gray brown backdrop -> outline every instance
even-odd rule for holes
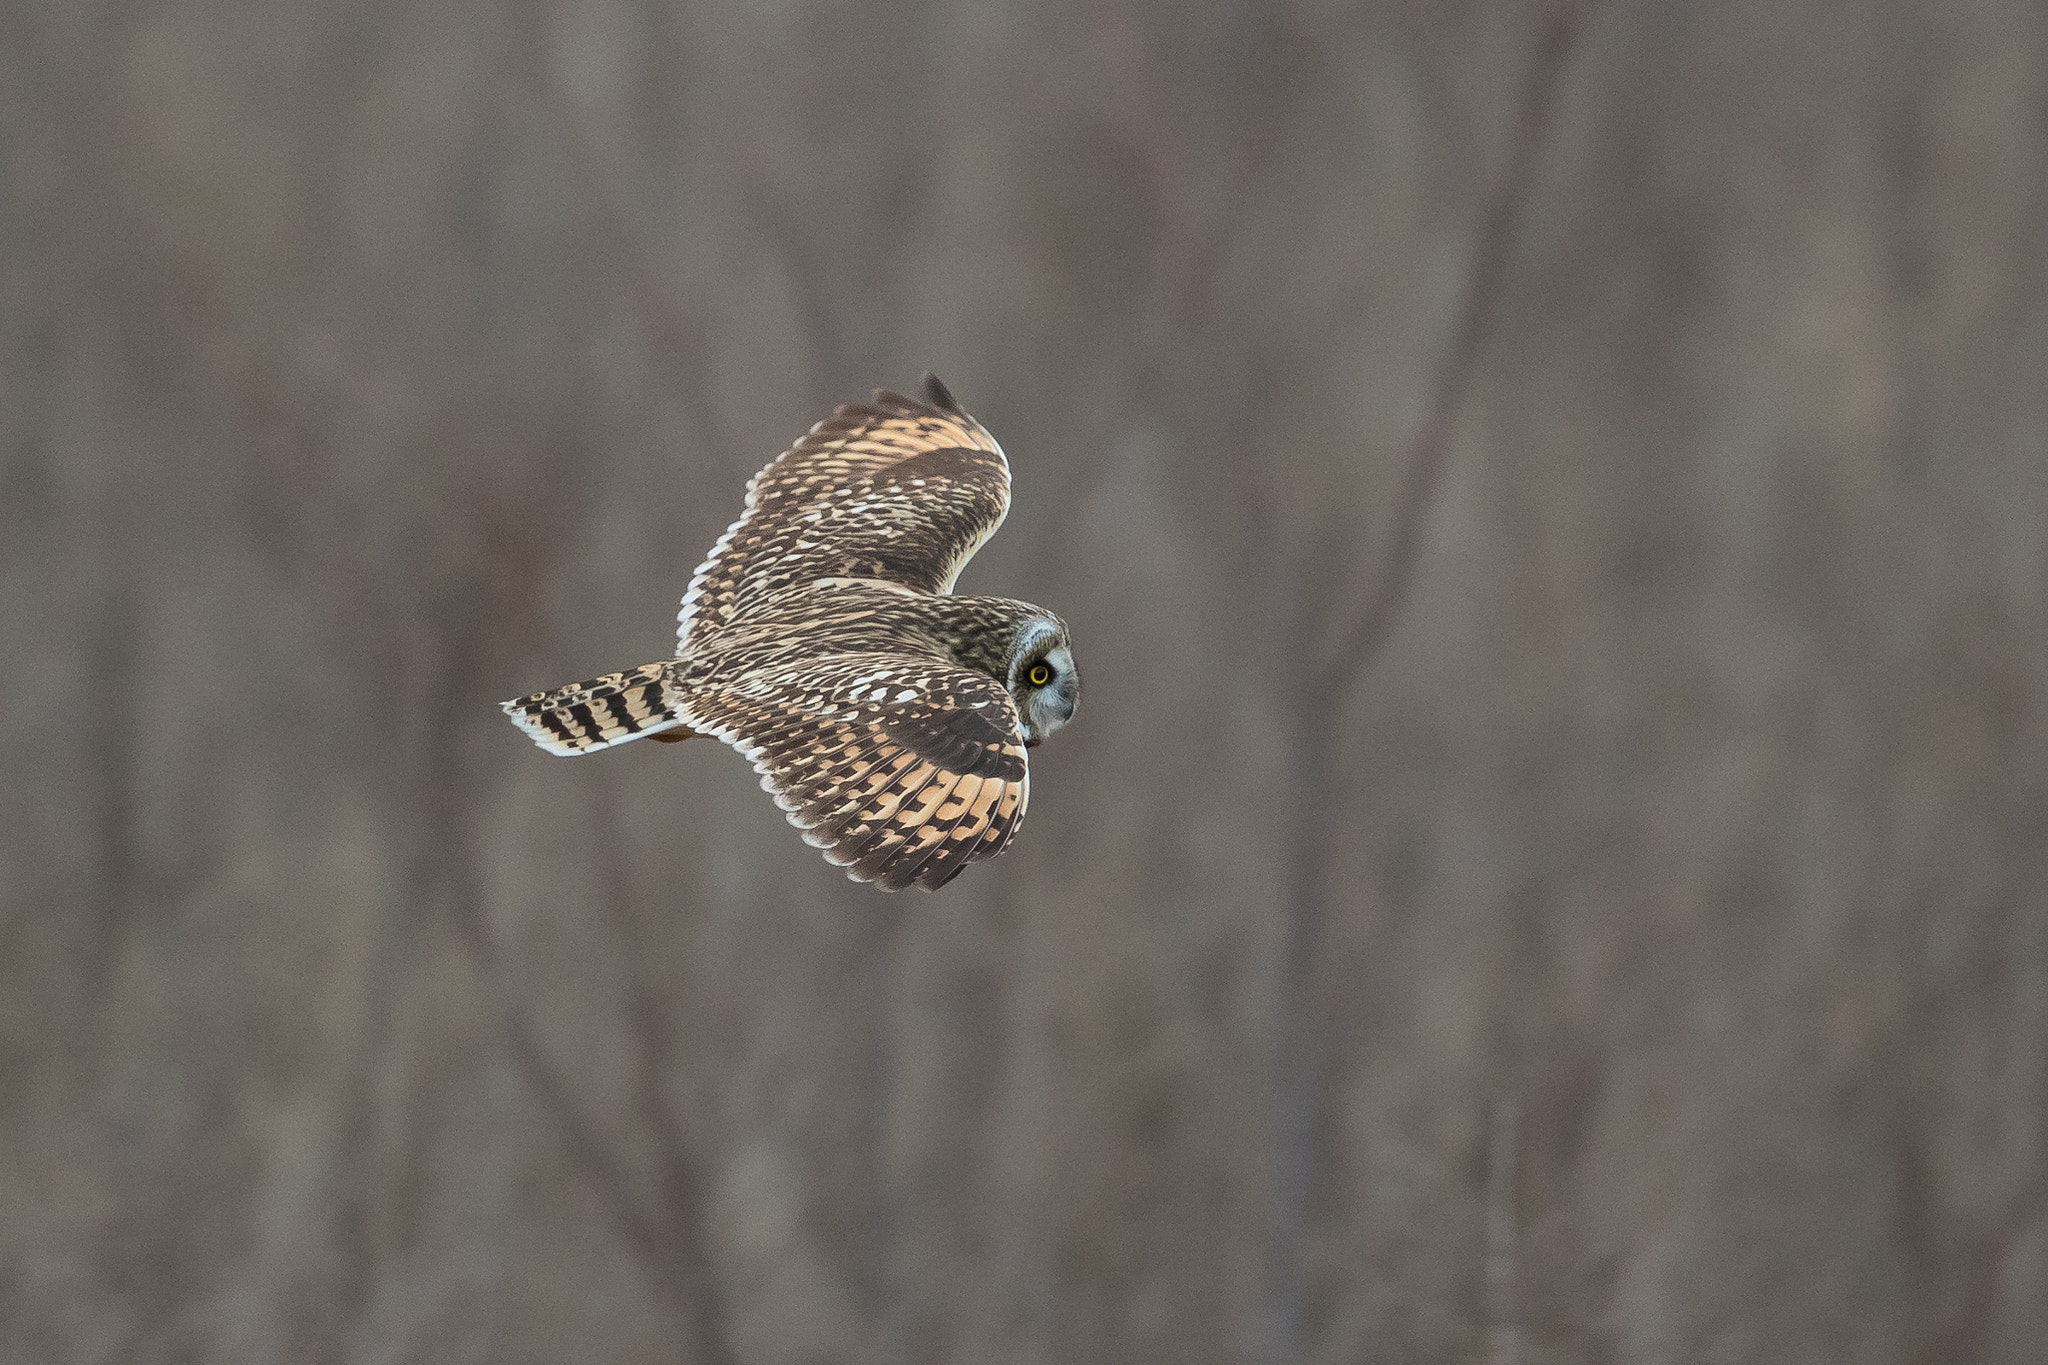
[[[1386,636],[1359,668],[1315,671],[1400,557],[1397,510],[1549,9],[1540,3],[1042,4],[69,0],[0,5],[0,1353],[5,1361],[2028,1362],[2048,1349],[2048,11],[2029,1],[1613,0],[1591,11],[1557,73],[1496,292]],[[831,405],[938,370],[1011,453],[1017,505],[962,584],[1050,604],[1072,623],[1087,688],[1077,724],[1035,754],[1032,817],[1014,850],[931,898],[854,887],[801,844],[732,753],[709,744],[549,759],[503,722],[497,699],[664,655],[681,588],[760,464]]]

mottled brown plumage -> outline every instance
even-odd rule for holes
[[[933,376],[927,376],[925,402],[879,392],[872,404],[841,407],[750,481],[742,514],[697,571],[682,601],[676,658],[504,703],[507,714],[546,750],[573,756],[643,737],[717,736],[750,759],[789,820],[850,877],[889,888],[941,886],[972,862],[998,854],[1015,837],[1029,800],[1028,748],[1069,720],[1079,696],[1065,623],[1041,608],[1011,599],[950,595],[962,566],[1001,524],[1009,505],[1009,469],[1002,450]]]

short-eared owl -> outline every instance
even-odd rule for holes
[[[850,877],[889,889],[942,886],[971,863],[1002,852],[1023,822],[1029,793],[1027,750],[1070,721],[1080,687],[1065,623],[1044,608],[1007,598],[952,596],[961,568],[1002,523],[1010,502],[1009,467],[998,443],[928,374],[923,403],[880,391],[870,405],[842,406],[752,478],[742,512],[697,571],[682,601],[675,658],[502,703],[511,719],[549,752],[574,756],[648,736],[670,741],[713,735],[749,758],[792,824]]]

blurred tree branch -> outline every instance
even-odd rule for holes
[[[1387,641],[1420,559],[1421,530],[1441,480],[1452,431],[1495,316],[1516,227],[1525,206],[1533,166],[1541,150],[1558,83],[1583,20],[1588,0],[1569,0],[1544,26],[1522,88],[1504,162],[1484,200],[1453,332],[1432,384],[1424,420],[1409,446],[1384,559],[1357,611],[1337,629],[1329,653],[1313,672],[1317,691],[1340,691],[1368,671]]]
[[[1899,1105],[1888,1126],[1897,1213],[1915,1284],[1903,1358],[1915,1365],[1998,1358],[1996,1332],[2016,1245],[2048,1217],[2048,1166],[2035,1154],[2017,1185],[1991,1206],[1957,1211],[1943,1193],[1943,1166],[1924,1116],[1939,1112],[1938,1089],[1929,1083],[1935,1058],[1923,1052],[1926,1038],[1939,1032],[1933,1014],[1938,998],[1930,994],[1903,1010],[1900,1032],[1880,1064],[1881,1083],[1893,1091]]]
[[[667,1029],[658,999],[634,964],[638,959],[628,908],[632,899],[629,855],[618,833],[623,828],[614,784],[592,772],[592,820],[597,830],[600,903],[621,952],[629,1031],[633,1046],[636,1109],[654,1148],[660,1183],[659,1198],[671,1227],[680,1230],[677,1239],[695,1309],[694,1316],[712,1325],[722,1351],[728,1336],[723,1298],[703,1249],[702,1229],[708,1220],[703,1170],[670,1110],[666,1097]]]
[[[595,210],[606,259],[624,283],[631,303],[641,317],[662,370],[681,385],[677,391],[697,430],[698,442],[708,450],[718,446],[716,417],[704,379],[709,354],[701,328],[694,326],[659,267],[646,234],[606,173],[602,142],[579,103],[557,75],[547,44],[547,5],[531,1],[514,7],[520,66],[558,135],[581,201]]]
[[[419,820],[431,832],[426,845],[458,929],[495,995],[502,1041],[536,1099],[558,1128],[573,1161],[597,1187],[632,1252],[671,1299],[682,1319],[693,1358],[707,1365],[732,1365],[724,1298],[706,1247],[700,1180],[667,1121],[652,1072],[658,1065],[658,1024],[629,984],[641,1092],[638,1098],[661,1160],[662,1215],[645,1212],[625,1166],[549,1059],[488,924],[461,792],[468,788],[456,744],[471,691],[461,683],[478,674],[493,621],[515,616],[530,599],[530,579],[550,557],[535,550],[561,534],[560,472],[545,460],[532,476],[474,510],[468,543],[475,561],[457,563],[458,584],[434,601],[436,636],[446,663],[425,689],[431,717]],[[603,867],[598,895],[622,895],[624,883]],[[466,589],[495,599],[480,609],[462,609],[461,593]]]
[[[681,1137],[663,1098],[664,1087],[661,1062],[666,1051],[667,1025],[657,998],[635,966],[639,955],[630,909],[633,899],[630,854],[621,836],[622,818],[615,785],[593,769],[589,786],[602,915],[620,953],[624,967],[622,982],[628,1018],[636,1043],[635,1058],[639,1092],[637,1098],[655,1139],[664,1151],[681,1156]]]
[[[89,996],[103,996],[110,986],[123,938],[143,899],[144,868],[136,837],[138,812],[136,758],[141,741],[133,710],[119,707],[106,722],[87,731],[91,771],[96,784],[95,820],[100,862],[97,904],[81,972],[83,991]],[[136,647],[139,622],[139,588],[123,573],[100,610],[90,643],[96,676],[113,679],[122,676]]]
[[[701,1241],[701,1208],[692,1166],[664,1142],[666,1123],[653,1124],[662,1149],[665,1218],[657,1219],[643,1210],[625,1168],[548,1057],[485,920],[467,853],[457,850],[447,861],[453,876],[447,889],[457,925],[491,988],[507,1050],[530,1090],[559,1130],[571,1158],[596,1187],[632,1252],[674,1301],[684,1321],[693,1359],[713,1365],[733,1365],[735,1359],[728,1345],[723,1298]],[[645,1048],[636,1017],[636,1043]],[[640,1096],[644,1108],[650,1099],[644,1089]]]
[[[843,386],[851,382],[856,369],[847,336],[831,297],[826,263],[814,235],[805,227],[804,215],[754,167],[740,171],[742,200],[777,253],[787,273],[804,326],[804,343],[812,361],[815,406],[827,408],[850,397]]]
[[[1425,417],[1407,449],[1385,552],[1355,611],[1339,615],[1310,600],[1314,581],[1353,582],[1357,573],[1291,548],[1273,492],[1276,472],[1250,455],[1258,423],[1255,403],[1243,395],[1229,405],[1219,445],[1244,542],[1273,565],[1266,615],[1288,669],[1280,684],[1288,722],[1291,786],[1310,795],[1289,817],[1291,838],[1279,976],[1281,1039],[1277,1054],[1273,1198],[1265,1258],[1265,1281],[1252,1329],[1253,1356],[1279,1364],[1303,1356],[1301,1250],[1315,1177],[1314,1122],[1321,1061],[1313,1014],[1315,965],[1328,913],[1326,875],[1334,831],[1332,793],[1341,788],[1332,741],[1345,697],[1382,653],[1419,565],[1423,526],[1440,484],[1454,421],[1467,393],[1502,291],[1507,261],[1561,76],[1584,17],[1586,0],[1569,0],[1544,23],[1515,105],[1502,167],[1484,192],[1451,337],[1429,387]],[[1177,350],[1192,349],[1200,387],[1217,392],[1242,383],[1242,366],[1230,363],[1205,309],[1229,239],[1272,142],[1286,125],[1277,108],[1287,91],[1276,89],[1226,178],[1231,190],[1203,211],[1199,179],[1166,114],[1165,96],[1134,24],[1121,5],[1106,3],[1096,9],[1102,51],[1114,74],[1110,121],[1146,164],[1164,224],[1154,281],[1155,324]],[[1141,391],[1164,378],[1164,358],[1137,376]]]
[[[1485,1193],[1485,1283],[1489,1365],[1518,1365],[1522,1355],[1516,1267],[1518,1223],[1517,1172],[1520,1155],[1520,1108],[1518,1096],[1510,1094],[1495,1101],[1489,1116]]]
[[[1140,348],[1135,384],[1142,392],[1165,385],[1171,355],[1193,345],[1206,345],[1206,353],[1195,356],[1198,365],[1214,366],[1224,361],[1210,318],[1227,251],[1248,207],[1256,203],[1258,178],[1270,169],[1287,124],[1282,109],[1295,88],[1288,82],[1268,83],[1264,91],[1271,104],[1256,113],[1218,174],[1205,175],[1174,130],[1161,77],[1126,3],[1100,0],[1093,12],[1099,59],[1108,67],[1105,114],[1112,131],[1138,158],[1146,172],[1152,207],[1161,216],[1160,242],[1147,276],[1146,304],[1139,316],[1148,344]]]
[[[527,468],[508,475],[414,487],[395,521],[347,487],[316,454],[283,441],[259,480],[260,504],[273,512],[320,511],[305,521],[326,527],[306,553],[324,562],[317,579],[347,585],[325,608],[361,672],[355,692],[365,708],[357,726],[385,734],[404,756],[407,774],[391,797],[400,825],[406,888],[379,940],[362,1052],[351,1083],[363,1093],[402,971],[396,924],[441,898],[491,994],[497,1036],[545,1116],[560,1132],[573,1165],[596,1187],[630,1251],[683,1320],[691,1359],[711,1365],[731,1363],[723,1299],[706,1249],[697,1172],[664,1114],[655,1121],[658,1027],[641,992],[629,989],[634,1039],[642,1074],[641,1106],[661,1162],[661,1212],[646,1211],[622,1160],[551,1060],[490,928],[470,827],[475,776],[465,768],[459,741],[475,718],[475,681],[487,673],[493,652],[516,646],[530,631],[536,585],[587,508],[578,504],[581,447],[542,435]],[[622,894],[622,881],[602,875],[599,897]],[[367,1177],[355,1170],[342,1172],[343,1196]],[[441,450],[461,449],[461,441],[423,438]]]
[[[1275,1119],[1275,1188],[1266,1259],[1266,1287],[1255,1328],[1255,1353],[1275,1365],[1296,1361],[1304,1355],[1301,1257],[1317,1170],[1315,1124],[1323,1056],[1314,1017],[1316,970],[1329,912],[1327,870],[1332,847],[1335,793],[1341,790],[1332,744],[1347,695],[1382,653],[1421,560],[1421,530],[1441,482],[1453,422],[1468,392],[1490,324],[1497,312],[1510,248],[1527,199],[1532,168],[1543,143],[1558,83],[1583,22],[1587,0],[1569,0],[1545,22],[1521,88],[1502,166],[1485,193],[1451,339],[1434,376],[1425,418],[1407,450],[1386,553],[1358,612],[1337,631],[1334,649],[1319,658],[1315,647],[1329,626],[1312,618],[1299,560],[1282,569],[1277,612],[1297,653],[1289,704],[1293,788],[1309,794],[1295,815],[1279,987],[1281,1020]],[[1339,569],[1322,577],[1345,578]]]

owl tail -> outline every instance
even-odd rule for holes
[[[668,660],[503,702],[503,710],[541,747],[557,755],[575,756],[648,736],[671,742],[692,738],[695,732],[687,728],[675,709],[676,689],[667,679]]]

